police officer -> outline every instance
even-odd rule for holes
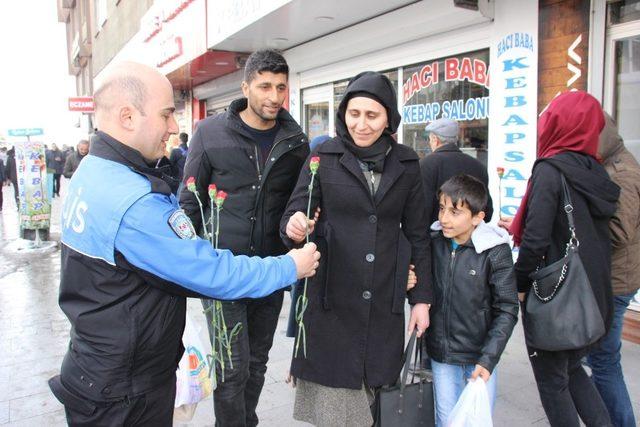
[[[136,63],[122,63],[114,67],[94,95],[99,130],[92,140],[90,152],[74,174],[63,209],[62,232],[60,306],[71,323],[71,341],[59,374],[48,381],[53,393],[64,404],[68,423],[72,425],[171,425],[175,392],[175,372],[183,351],[181,340],[185,322],[186,296],[232,299],[265,296],[294,282],[299,278],[315,274],[319,256],[313,244],[283,256],[266,258],[234,256],[228,251],[214,251],[207,241],[197,238],[192,224],[180,209],[162,174],[151,166],[163,155],[166,140],[178,131],[173,115],[174,107],[172,87],[166,78],[153,69]]]

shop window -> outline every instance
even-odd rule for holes
[[[329,102],[319,102],[315,103],[305,104],[305,128],[310,142],[311,141],[318,136],[329,135]]]
[[[344,95],[349,79],[347,79],[334,83],[334,105],[337,113],[338,107]],[[397,70],[387,71],[381,73],[389,78],[394,88],[398,88],[398,74]]]
[[[609,25],[619,24],[637,20],[640,20],[640,0],[617,0],[608,4],[608,15]]]
[[[413,148],[422,157],[430,153],[425,127],[431,121],[445,117],[457,120],[460,126],[459,143],[461,150],[487,164],[489,101],[489,49],[404,67],[402,91],[399,95],[402,99],[403,143]]]
[[[108,17],[107,12],[107,0],[96,0],[95,5],[96,23],[95,34],[98,34],[105,23]]]
[[[636,159],[640,159],[640,122],[638,118],[640,114],[640,104],[638,100],[640,96],[640,35],[615,41],[615,108],[614,113],[617,123],[619,133],[623,139],[627,148],[633,153]]]

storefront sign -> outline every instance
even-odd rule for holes
[[[499,21],[502,26],[497,26],[492,45],[491,68],[492,79],[490,136],[492,151],[489,161],[490,191],[501,217],[512,217],[516,214],[525,191],[527,183],[536,154],[537,128],[537,90],[538,68],[537,25],[537,5],[522,1],[512,4],[503,4],[496,11],[497,16],[504,18]],[[496,168],[504,168],[504,174],[500,181]],[[518,16],[528,16],[525,20],[518,20]],[[501,191],[500,197],[495,196]]]
[[[9,129],[8,131],[8,135],[14,137],[25,137],[43,135],[43,132],[44,133],[42,128],[20,128],[16,129]]]
[[[541,0],[538,20],[540,44],[539,51],[539,66],[538,113],[542,112],[553,98],[568,90],[587,90],[588,78],[589,46],[589,28],[591,16],[590,2],[583,2],[572,0]]]
[[[163,0],[155,3],[146,13],[140,22],[141,29],[139,34],[142,44],[139,50],[144,52],[145,57],[164,74],[170,73],[195,58],[206,52],[206,5],[205,0]]]
[[[47,177],[45,155],[45,148],[42,142],[26,141],[28,142],[20,142],[15,144],[15,153],[17,172],[20,205],[19,210],[22,229],[45,229],[49,227],[51,208],[47,193]]]
[[[425,103],[407,104],[410,99],[419,92],[431,90],[441,82],[466,82],[489,89],[489,77],[487,63],[480,58],[462,57],[452,57],[426,64],[416,71],[410,74],[403,85],[403,106],[402,115],[404,125],[427,123],[440,118],[449,118],[460,121],[469,121],[486,119],[489,115],[489,96],[472,97],[460,99],[440,100]]]
[[[69,111],[77,112],[92,113],[94,112],[94,102],[93,97],[70,97],[68,100],[68,105]]]

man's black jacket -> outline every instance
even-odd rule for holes
[[[257,143],[253,141],[238,114],[247,108],[247,98],[242,98],[232,102],[226,113],[204,119],[198,125],[190,145],[184,172],[184,180],[194,176],[199,196],[204,206],[205,221],[209,221],[210,203],[207,188],[211,183],[229,194],[220,213],[219,248],[231,250],[235,254],[266,256],[285,254],[286,249],[279,236],[279,223],[292,191],[297,181],[300,170],[309,153],[308,139],[300,127],[285,109],[281,109],[277,118],[279,129],[272,149],[266,159],[260,159],[261,151]],[[200,211],[196,196],[185,187],[180,194],[180,203],[198,231],[202,232],[202,223]]]
[[[488,176],[486,168],[480,161],[462,152],[455,143],[450,143],[442,146],[432,153],[421,160],[420,165],[423,182],[423,187],[426,194],[427,206],[427,210],[430,220],[430,224],[438,220],[439,202],[437,198],[438,191],[442,184],[450,178],[459,174],[467,174],[476,178],[483,182],[488,189]],[[490,222],[493,212],[493,202],[489,194],[487,205],[485,212],[485,222]]]

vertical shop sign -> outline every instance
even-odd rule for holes
[[[45,229],[49,228],[51,208],[47,193],[47,179],[45,155],[45,148],[42,142],[29,141],[21,142],[15,144],[15,151],[20,205],[19,210],[22,229]]]
[[[490,188],[494,201],[501,200],[501,206],[495,206],[501,217],[513,217],[519,208],[536,155],[537,125],[538,56],[537,25],[537,2],[517,1],[496,3],[496,30],[494,34],[491,51],[491,77],[492,81],[491,106],[492,114],[489,129],[492,151],[489,161]],[[499,178],[496,168],[505,168],[501,186],[498,185]],[[501,191],[500,197],[495,197]]]

